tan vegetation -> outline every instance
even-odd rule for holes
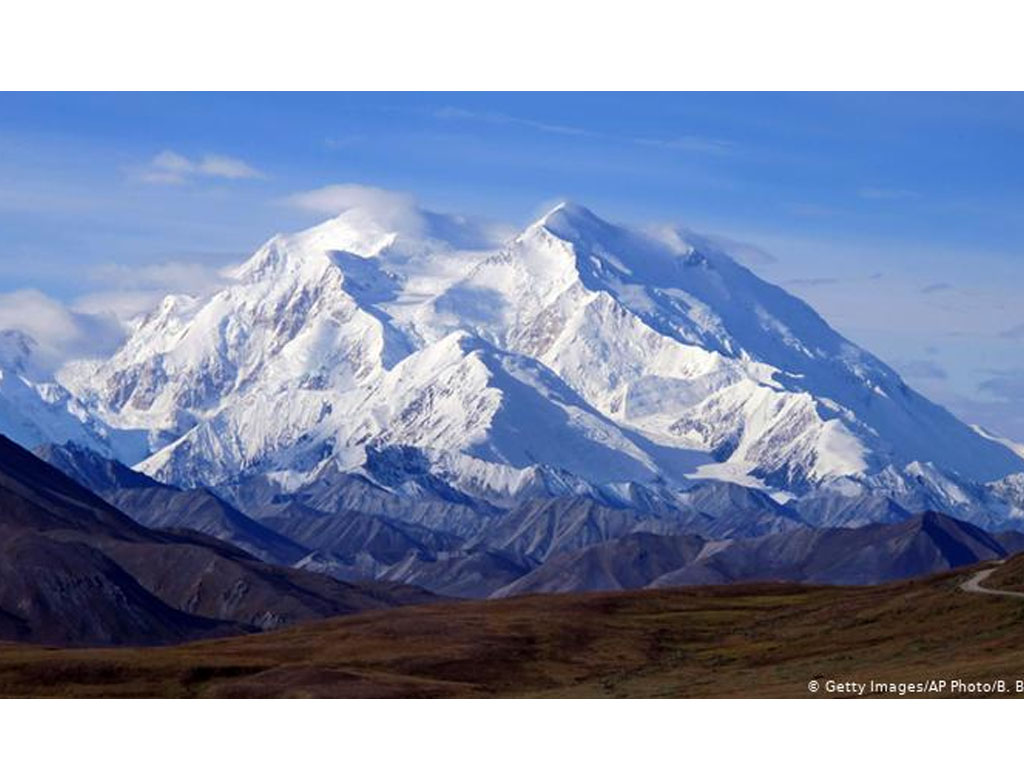
[[[962,592],[958,586],[975,568],[931,578],[876,587],[851,588],[757,585],[574,595],[537,595],[510,599],[411,606],[307,623],[285,630],[171,647],[69,650],[19,645],[0,645],[0,693],[10,696],[327,696],[788,697],[807,696],[810,679],[907,682],[933,678],[987,679],[1024,677],[1024,601]],[[1024,573],[1024,559],[1018,558],[1001,567],[1009,573]]]

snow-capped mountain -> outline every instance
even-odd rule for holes
[[[22,445],[31,447],[46,443],[61,443],[70,441],[103,453],[110,453],[112,442],[124,447],[126,455],[133,453],[123,434],[112,438],[111,430],[90,414],[86,407],[59,384],[48,380],[34,365],[35,340],[23,332],[9,329],[0,331],[0,433]]]
[[[1024,469],[1024,459],[911,390],[889,367],[837,333],[805,303],[757,277],[701,237],[677,229],[650,234],[612,225],[579,206],[564,203],[503,244],[490,243],[479,229],[459,218],[418,211],[395,222],[356,208],[300,234],[274,237],[230,275],[230,285],[206,299],[172,295],[136,324],[125,345],[107,361],[67,366],[58,379],[99,423],[149,434],[150,454],[137,468],[176,486],[215,485],[249,474],[270,473],[285,485],[300,486],[329,464],[342,470],[364,471],[368,450],[400,445],[418,450],[432,473],[462,492],[494,500],[553,483],[578,492],[654,482],[678,489],[703,476],[798,493],[845,478],[900,477],[913,461],[959,481],[981,483]]]

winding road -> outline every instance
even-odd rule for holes
[[[1024,599],[1024,592],[1016,592],[1012,591],[991,589],[981,586],[981,583],[994,573],[999,565],[1006,561],[998,561],[992,567],[977,572],[968,579],[961,583],[960,587],[963,591],[972,593],[994,595],[1011,597],[1019,599]]]

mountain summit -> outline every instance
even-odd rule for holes
[[[761,279],[704,239],[676,229],[654,235],[607,222],[582,206],[565,202],[499,245],[469,220],[414,209],[385,216],[357,207],[303,233],[275,236],[230,275],[230,284],[208,298],[172,296],[139,322],[121,349],[99,365],[66,368],[59,380],[97,421],[119,431],[149,434],[149,454],[136,468],[178,486],[215,485],[262,473],[296,488],[330,465],[344,472],[366,472],[368,453],[396,447],[416,452],[427,472],[457,491],[500,501],[543,479],[577,491],[614,493],[631,482],[683,489],[696,478],[721,479],[797,495],[845,479],[868,485],[915,462],[968,482],[987,482],[1024,469],[1024,460],[913,391],[884,363],[838,334],[805,303]]]

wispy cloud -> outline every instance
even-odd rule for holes
[[[735,144],[729,141],[715,138],[692,135],[686,135],[668,139],[642,138],[633,139],[634,143],[641,145],[695,153],[721,155],[732,154],[735,150]]]
[[[825,276],[801,278],[796,278],[785,280],[780,284],[791,287],[820,287],[844,284],[849,285],[865,281],[878,281],[882,279],[884,275],[880,272],[875,272],[864,276],[851,276],[843,277]]]
[[[443,120],[458,120],[484,122],[493,124],[516,125],[544,132],[566,135],[581,136],[596,136],[600,134],[579,127],[540,121],[512,116],[504,113],[491,111],[476,111],[450,107],[445,107],[434,111],[434,117]]]
[[[688,239],[699,241],[704,241],[715,247],[720,248],[737,261],[749,267],[757,267],[775,263],[779,260],[774,254],[765,249],[751,243],[719,235],[701,235],[687,230]]]
[[[139,174],[139,178],[146,183],[157,184],[183,184],[190,179],[197,177],[209,177],[235,180],[264,178],[264,174],[242,160],[224,155],[206,154],[194,160],[171,150],[163,150],[154,156]]]
[[[123,339],[124,331],[120,323],[113,316],[84,313],[70,309],[61,302],[37,290],[23,290],[0,295],[0,331],[13,330],[27,335],[35,343],[31,358],[32,367],[41,371],[52,372],[66,360],[75,357],[103,356],[111,353]]]
[[[919,193],[910,190],[898,188],[874,187],[863,187],[858,190],[858,195],[862,198],[868,200],[890,201],[916,199],[920,197]]]
[[[351,183],[330,185],[292,194],[280,200],[282,204],[307,212],[335,216],[346,214],[347,221],[366,231],[386,230],[408,236],[418,236],[440,239],[455,247],[470,250],[496,247],[513,234],[513,229],[504,223],[473,216],[452,215],[424,209],[414,195],[376,187]]]
[[[68,304],[37,290],[23,290],[0,294],[0,332],[11,331],[24,334],[32,340],[31,366],[35,371],[50,375],[69,359],[107,356],[124,340],[127,321],[154,308],[167,295],[184,293],[196,296],[208,295],[230,282],[222,269],[210,264],[182,261],[167,261],[159,264],[135,265],[107,263],[82,272],[83,286],[88,291]],[[89,286],[99,289],[88,293]]]
[[[703,154],[723,155],[733,153],[737,147],[733,142],[713,137],[694,135],[684,135],[668,138],[624,136],[590,130],[577,126],[543,121],[519,117],[500,112],[488,111],[477,111],[451,107],[444,107],[433,112],[435,119],[473,121],[498,125],[507,125],[518,126],[542,132],[570,136],[596,138],[670,150]]]
[[[946,292],[953,290],[954,286],[947,282],[936,282],[923,286],[920,292],[924,294],[932,294]]]
[[[154,309],[164,297],[174,292],[163,291],[158,289],[118,289],[116,290],[104,290],[88,293],[79,297],[70,304],[70,310],[83,315],[110,318],[120,323],[126,323]]]
[[[99,289],[83,294],[70,305],[72,310],[79,313],[113,316],[122,323],[154,308],[161,299],[170,294],[209,295],[229,283],[225,266],[235,260],[224,257],[216,259],[219,263],[173,260],[153,264],[133,265],[110,263],[97,265],[86,273],[85,278]]]
[[[319,214],[336,215],[352,209],[358,209],[366,212],[377,220],[397,225],[414,223],[420,215],[416,200],[412,195],[371,186],[348,183],[330,185],[290,195],[282,201],[286,205],[302,210]]]
[[[157,288],[171,292],[194,292],[223,282],[222,270],[207,263],[184,261],[166,261],[158,264],[132,265],[109,263],[95,266],[89,273],[90,279],[109,287],[149,289]]]

